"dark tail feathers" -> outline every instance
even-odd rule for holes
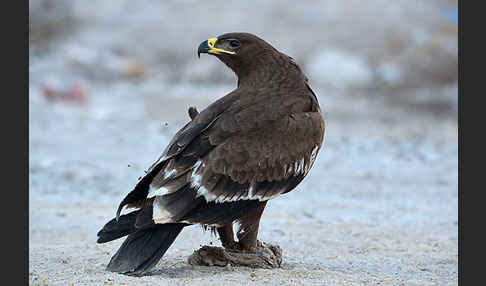
[[[103,243],[111,241],[125,236],[136,231],[135,222],[136,224],[137,217],[140,212],[140,210],[134,211],[125,215],[120,216],[117,222],[115,218],[106,223],[105,225],[97,234],[98,238],[97,243]]]
[[[107,270],[119,273],[137,275],[143,275],[154,266],[162,257],[185,226],[186,224],[175,223],[177,224],[167,224],[153,225],[147,228],[139,229],[129,235],[112,258],[107,266]]]
[[[109,271],[127,274],[141,275],[148,271],[157,263],[174,241],[186,224],[154,224],[152,217],[152,208],[148,207],[120,216],[117,222],[116,218],[109,221],[98,233],[98,243],[102,243],[114,240],[122,237],[128,235],[126,239],[120,247],[116,254],[112,257],[107,267]]]

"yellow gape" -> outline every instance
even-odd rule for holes
[[[229,51],[222,49],[216,48],[214,47],[217,41],[217,38],[211,38],[207,40],[209,48],[209,49],[208,53],[215,54],[227,53],[228,54],[236,54],[235,52]]]

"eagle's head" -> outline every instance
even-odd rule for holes
[[[275,64],[275,60],[282,57],[280,56],[283,55],[268,43],[255,35],[248,33],[227,33],[217,37],[208,39],[200,44],[197,52],[199,57],[201,53],[204,53],[214,55],[218,58],[235,72],[239,78],[253,71],[262,66]]]

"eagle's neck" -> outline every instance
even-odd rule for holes
[[[300,85],[299,79],[301,74],[300,70],[296,69],[295,65],[290,62],[288,57],[279,53],[277,54],[261,54],[254,57],[249,61],[245,63],[227,64],[234,71],[238,78],[238,87],[246,86],[256,88],[260,87],[271,88],[272,86],[293,85]]]

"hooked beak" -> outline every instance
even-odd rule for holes
[[[236,53],[232,51],[228,51],[223,49],[217,48],[215,48],[215,45],[218,39],[216,38],[211,38],[205,41],[200,44],[197,53],[199,58],[201,53],[216,54],[220,54],[224,53],[229,54],[236,54]]]

